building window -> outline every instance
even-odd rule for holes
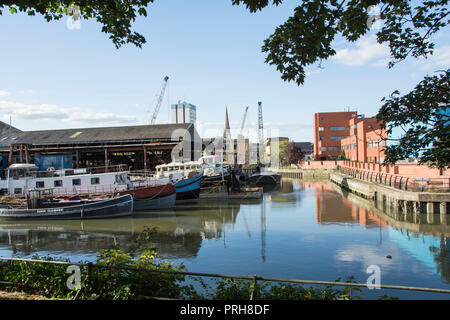
[[[73,187],[74,186],[78,186],[81,185],[81,180],[79,179],[73,179],[72,182]]]
[[[341,140],[345,138],[344,136],[331,136],[330,139],[333,140]]]
[[[356,129],[357,128],[357,124],[355,124],[350,127],[352,129]]]
[[[321,136],[320,135],[319,140],[323,141],[325,139],[323,138],[325,137]]]
[[[318,130],[320,131],[324,131],[324,127],[319,127]]]
[[[54,187],[62,187],[63,185],[63,184],[62,180],[55,180],[54,183]]]
[[[14,194],[22,194],[22,189],[20,188],[15,188],[14,190]]]
[[[95,178],[91,178],[91,185],[98,184],[100,184],[100,178],[98,177],[93,177]]]
[[[44,188],[44,181],[36,181],[36,188]]]
[[[345,127],[343,126],[334,126],[330,127],[330,130],[333,131],[340,131],[345,130]]]
[[[321,151],[326,151],[328,149],[325,147],[321,147]]]
[[[328,147],[328,151],[339,151],[340,149],[340,147],[338,146],[334,147]]]

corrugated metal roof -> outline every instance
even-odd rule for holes
[[[30,131],[19,132],[17,139],[7,142],[10,143],[23,143],[35,145],[69,144],[92,143],[103,143],[115,141],[157,140],[160,139],[170,140],[173,134],[177,129],[194,130],[193,124],[189,123],[183,124],[168,124],[146,125],[133,126],[113,127],[79,128],[72,129],[52,130]]]
[[[9,150],[9,147],[10,143],[14,143],[14,142],[22,132],[22,131],[1,121],[0,122],[0,150]]]

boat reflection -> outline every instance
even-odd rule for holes
[[[240,203],[223,203],[213,209],[209,206],[200,204],[196,206],[195,214],[186,208],[180,207],[175,211],[162,213],[156,216],[154,212],[140,212],[129,218],[90,220],[81,221],[77,220],[68,221],[66,220],[45,222],[41,221],[0,221],[0,248],[13,254],[28,255],[45,252],[72,254],[94,254],[99,250],[118,246],[125,249],[129,247],[136,236],[148,227],[156,227],[158,232],[152,239],[152,244],[158,248],[162,258],[182,258],[196,256],[204,240],[217,239],[223,236],[225,226],[235,224],[240,207]]]

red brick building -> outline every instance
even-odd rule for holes
[[[341,155],[343,150],[345,154],[345,158],[354,161],[379,163],[384,161],[384,154],[383,149],[385,145],[386,134],[384,130],[381,130],[379,124],[374,117],[366,118],[362,115],[358,115],[356,111],[350,112],[339,112],[317,113],[314,116],[314,154],[316,160],[332,160],[336,159]]]

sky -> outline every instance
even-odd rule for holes
[[[237,135],[244,114],[245,106],[249,106],[244,133],[257,141],[258,101],[262,102],[265,136],[285,136],[295,141],[313,141],[313,113],[353,110],[368,117],[375,115],[382,104],[381,100],[397,89],[403,94],[409,92],[426,75],[433,75],[436,70],[448,69],[450,62],[450,35],[448,26],[433,38],[436,45],[434,55],[426,60],[409,58],[391,69],[386,68],[390,53],[387,46],[377,44],[375,40],[376,25],[368,35],[353,44],[336,38],[335,42],[336,56],[322,63],[322,69],[315,65],[307,69],[307,77],[303,85],[283,81],[275,67],[265,63],[265,55],[261,50],[264,40],[291,16],[299,1],[285,0],[281,6],[270,6],[256,13],[251,13],[243,6],[232,6],[230,0],[176,0],[166,1],[158,0],[147,8],[148,16],[138,18],[133,24],[133,29],[146,37],[147,42],[141,49],[129,44],[117,49],[96,21],[82,20],[79,28],[69,28],[68,18],[48,23],[42,16],[29,17],[23,14],[11,14],[6,10],[0,18],[0,119],[22,130],[42,130],[107,126],[121,126],[149,124],[164,77],[169,75],[169,81],[156,123],[167,123],[169,119],[169,105],[184,100],[197,106],[197,130],[202,138],[215,137],[223,132],[225,109],[227,107],[233,136]]]

